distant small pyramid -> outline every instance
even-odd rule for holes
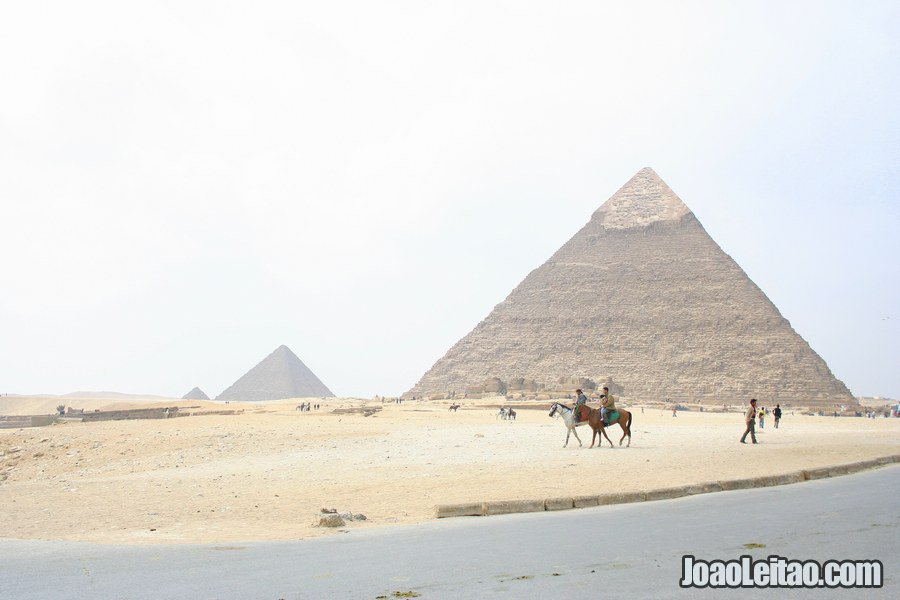
[[[308,367],[285,345],[281,345],[261,362],[254,367],[218,396],[216,400],[243,401],[259,401],[291,398],[314,397],[333,397],[334,395]]]
[[[195,387],[181,398],[187,400],[210,400],[206,393],[202,391],[199,387]]]

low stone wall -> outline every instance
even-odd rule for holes
[[[145,409],[135,409],[112,411],[86,412],[81,416],[84,422],[137,419],[163,419],[173,415],[177,412],[178,408],[169,409],[168,414],[165,408],[149,408]]]
[[[437,505],[434,510],[437,518],[467,516],[486,516],[504,514],[563,510],[617,504],[670,499],[692,495],[716,492],[783,485],[824,478],[845,475],[900,462],[900,455],[892,455],[874,459],[841,465],[804,470],[778,475],[708,482],[633,492],[611,493],[571,497],[559,497],[540,500],[506,500]]]
[[[24,415],[22,416],[0,416],[0,429],[7,429],[44,426],[49,425],[57,421],[58,417],[54,415]]]
[[[225,410],[189,412],[185,409],[202,407],[168,407],[168,413],[166,408],[156,408],[134,409],[114,411],[100,411],[68,414],[64,416],[52,415],[38,415],[0,416],[0,429],[7,429],[48,426],[54,423],[79,422],[93,422],[115,420],[160,419],[182,417],[212,415],[234,415],[243,413],[244,409],[229,409]]]

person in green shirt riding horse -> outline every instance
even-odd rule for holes
[[[614,397],[609,392],[609,387],[603,387],[603,393],[600,397],[601,411],[601,417],[604,423],[608,425],[609,424],[608,417],[616,410]]]

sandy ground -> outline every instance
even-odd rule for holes
[[[785,415],[777,431],[769,421],[759,433],[760,445],[738,444],[744,421],[740,413],[681,412],[675,419],[668,410],[635,408],[632,448],[590,449],[590,429],[578,428],[586,447],[580,449],[574,437],[564,450],[565,429],[560,419],[549,419],[545,402],[540,408],[517,404],[518,420],[500,421],[489,401],[465,402],[457,413],[448,412],[449,403],[387,404],[375,415],[330,412],[337,407],[360,407],[362,402],[332,401],[320,412],[301,413],[294,410],[295,402],[246,406],[245,414],[88,423],[72,422],[37,428],[0,430],[0,538],[84,540],[102,542],[224,542],[295,539],[334,534],[337,530],[314,527],[321,507],[366,514],[368,521],[348,523],[348,529],[432,520],[437,503],[593,494],[779,473],[900,453],[900,419],[841,418]],[[609,434],[617,443],[620,435],[615,427]],[[368,407],[383,407],[369,400]]]

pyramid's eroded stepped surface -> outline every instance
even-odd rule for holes
[[[420,396],[464,390],[494,377],[507,382],[520,377],[550,384],[566,377],[587,377],[597,381],[610,377],[623,386],[632,400],[702,401],[706,403],[744,402],[750,397],[760,398],[765,406],[780,403],[825,406],[856,403],[849,391],[761,291],[707,233],[688,208],[651,168],[644,168],[594,213],[590,221],[543,265],[529,274],[489,315],[445,354],[406,395]]]

